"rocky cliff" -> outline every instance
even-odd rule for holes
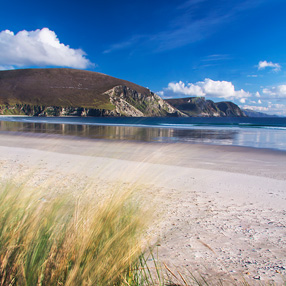
[[[220,102],[216,103],[210,100],[207,100],[203,97],[188,97],[190,98],[168,99],[166,101],[173,106],[189,116],[196,117],[246,117],[246,114],[235,104],[231,102]]]

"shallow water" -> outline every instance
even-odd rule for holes
[[[28,133],[42,133],[84,137],[88,138],[114,140],[123,140],[153,142],[166,142],[170,143],[174,142],[225,145],[273,149],[286,151],[286,118],[183,118],[108,118],[54,117],[49,118],[43,117],[8,117],[4,116],[0,118],[0,131],[5,132],[10,131]]]

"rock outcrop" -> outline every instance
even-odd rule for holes
[[[138,117],[147,115],[151,117],[162,116],[187,116],[181,112],[162,99],[162,98],[150,91],[150,94],[143,94],[131,89],[131,88],[124,86],[117,86],[112,89],[106,92],[110,99],[110,101],[115,107],[114,116],[115,114],[119,115],[132,116]]]

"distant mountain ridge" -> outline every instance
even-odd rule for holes
[[[218,103],[198,97],[194,98],[171,99],[165,100],[148,89],[128,81],[116,78],[103,74],[89,71],[63,68],[51,68],[47,69],[22,69],[16,70],[0,71],[0,114],[5,115],[53,116],[123,116],[136,117],[195,116],[214,117],[231,116],[246,116],[239,108],[238,106],[231,102],[222,102]]]
[[[189,116],[194,117],[248,117],[237,105],[233,103],[228,101],[220,102],[216,103],[210,100],[207,100],[203,97],[187,97],[189,98],[169,99],[165,100],[173,106]]]
[[[276,115],[270,115],[265,113],[259,112],[253,110],[247,109],[242,109],[245,114],[249,117],[257,117],[261,118],[266,117],[279,117]]]

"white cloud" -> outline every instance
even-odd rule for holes
[[[158,96],[159,95],[161,97],[165,96],[164,95],[164,92],[162,91],[158,91],[160,92],[156,92]]]
[[[263,94],[265,94],[272,98],[286,98],[286,85],[281,85],[277,86],[269,88],[264,88],[263,90]]]
[[[169,83],[168,86],[167,90],[168,90],[176,94],[189,95],[189,96],[193,95],[196,96],[205,96],[205,94],[203,90],[200,86],[189,83],[186,85],[181,81],[180,81],[176,83]],[[164,93],[165,95],[165,92]]]
[[[277,104],[269,103],[268,105],[269,111],[268,113],[272,114],[276,114],[282,116],[286,116],[286,105],[284,104]]]
[[[39,66],[60,66],[76,68],[86,68],[93,64],[84,56],[86,55],[84,51],[80,49],[73,49],[68,46],[60,42],[55,32],[50,30],[47,27],[42,29],[38,29],[34,31],[28,31],[24,30],[15,34],[11,31],[7,30],[0,32],[0,65],[5,69],[12,67]]]
[[[219,98],[223,98],[231,100],[234,99],[244,99],[252,95],[248,92],[244,91],[243,89],[239,90],[235,90],[234,86],[231,82],[225,81],[215,81],[207,78],[203,81],[201,81],[194,84],[192,83],[188,83],[186,84],[181,81],[174,83],[173,82],[169,83],[167,88],[164,88],[162,92],[161,90],[161,94],[166,98],[183,96],[205,96]]]
[[[260,112],[264,112],[269,111],[269,107],[255,106],[254,106],[245,105],[241,107],[244,109],[247,109]]]
[[[258,65],[258,68],[259,70],[264,69],[268,67],[273,68],[274,71],[280,71],[281,69],[281,65],[277,63],[274,63],[270,61],[271,62],[264,61],[260,61]]]
[[[239,106],[244,109],[249,109],[254,111],[261,112],[271,115],[275,114],[278,115],[282,116],[286,116],[286,105],[284,104],[274,104],[270,102],[268,102],[267,106],[257,106],[249,105]],[[258,103],[260,103],[259,101]]]
[[[203,62],[214,62],[227,60],[231,59],[230,55],[226,54],[215,54],[207,56],[202,59]]]
[[[256,97],[260,98],[261,96],[259,92],[257,91],[255,94]]]
[[[12,66],[1,66],[0,64],[0,71],[3,70],[10,70],[15,68]]]
[[[232,83],[231,82],[223,81],[214,81],[210,79],[205,79],[204,82],[200,82],[198,83],[204,90],[206,94],[211,95],[215,97],[221,97],[225,98],[230,97],[234,97],[235,93],[235,89]]]
[[[285,109],[286,105],[284,104],[270,104],[270,108],[271,107],[278,109],[283,109],[281,108]]]
[[[241,101],[239,102],[244,104],[246,101],[246,99],[245,98],[241,98],[240,100]]]

